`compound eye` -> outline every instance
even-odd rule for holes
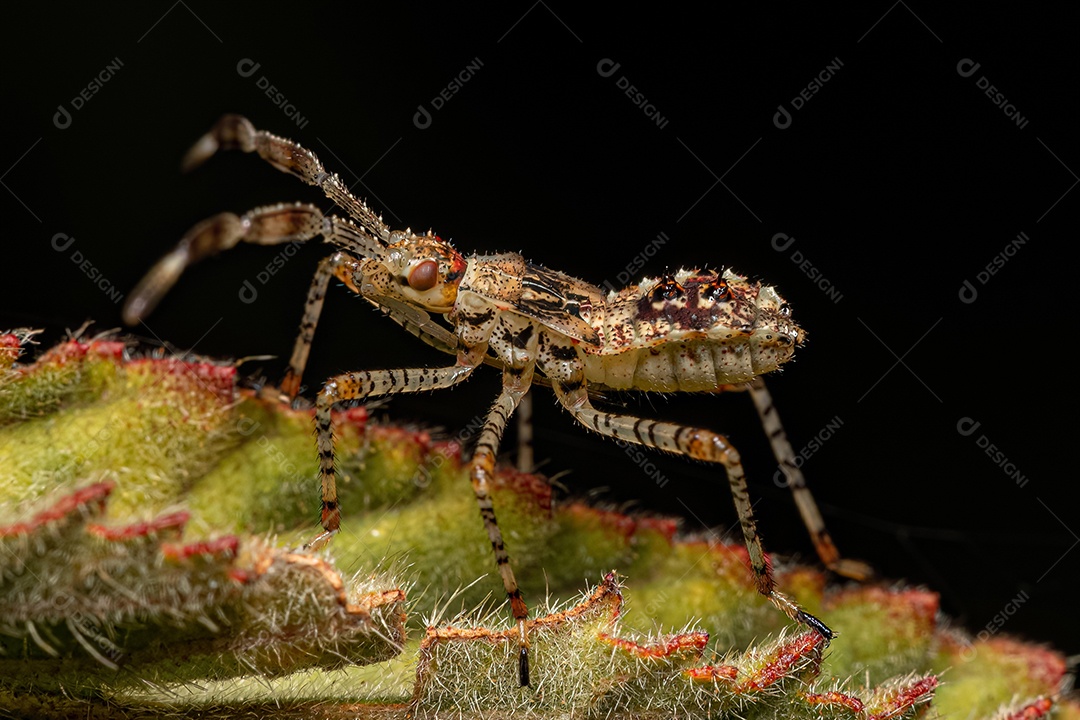
[[[435,287],[439,279],[439,272],[438,263],[433,260],[426,260],[415,266],[411,271],[408,277],[408,284],[413,290],[420,291],[426,291]]]

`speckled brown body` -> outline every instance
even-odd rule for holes
[[[332,409],[339,404],[383,395],[444,389],[466,380],[485,361],[503,369],[502,390],[486,417],[470,463],[470,480],[517,626],[520,685],[529,685],[527,608],[516,581],[492,505],[490,482],[504,429],[540,370],[561,404],[581,425],[614,440],[651,447],[723,466],[733,496],[758,590],[792,619],[831,639],[830,629],[778,591],[758,535],[739,454],[725,438],[709,430],[597,410],[590,403],[589,388],[648,391],[714,391],[729,385],[748,384],[782,468],[793,477],[799,471],[759,376],[786,362],[805,335],[790,319],[790,310],[774,289],[731,272],[684,270],[606,294],[591,284],[529,262],[514,253],[467,258],[433,233],[392,230],[334,174],[327,172],[314,153],[289,140],[255,129],[246,118],[228,114],[191,149],[184,164],[197,165],[222,147],[256,153],[273,166],[321,189],[348,217],[328,215],[311,203],[278,204],[254,209],[240,216],[225,212],[193,227],[173,250],[157,263],[129,296],[123,315],[131,325],[145,317],[190,264],[241,242],[268,245],[321,238],[338,249],[321,262],[312,283],[282,392],[296,398],[330,280],[336,278],[430,345],[455,356],[455,363],[444,367],[364,370],[329,378],[316,398],[315,418],[322,496],[322,532],[310,545],[320,547],[340,529]],[[791,485],[824,560],[837,555],[799,475]],[[446,315],[450,328],[430,318],[432,313]]]
[[[473,344],[489,340],[497,316],[515,314],[534,322],[541,337],[550,345],[565,345],[557,336],[570,341],[576,357],[584,364],[586,379],[591,385],[610,389],[671,392],[713,391],[721,386],[746,382],[785,363],[806,335],[790,318],[789,308],[773,287],[752,282],[733,272],[683,270],[662,278],[644,278],[639,284],[605,294],[599,288],[572,277],[526,262],[520,255],[508,254],[470,258],[450,318],[462,343]],[[566,353],[537,363],[543,374],[566,375],[557,362],[570,360]],[[491,348],[499,355],[498,342]]]

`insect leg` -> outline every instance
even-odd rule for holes
[[[519,472],[530,473],[535,470],[535,466],[533,442],[533,426],[532,422],[533,400],[531,394],[526,394],[521,400],[518,410],[517,421],[517,448],[516,465]]]
[[[435,349],[451,354],[456,354],[460,346],[459,338],[447,328],[432,320],[426,311],[389,297],[375,295],[365,297],[407,331]]]
[[[282,391],[290,399],[295,398],[299,391],[301,378],[310,352],[310,347],[322,308],[330,278],[336,276],[352,289],[356,289],[354,280],[358,268],[356,261],[341,253],[337,253],[321,262],[309,290],[304,314],[285,378],[282,382]],[[407,331],[436,349],[455,356],[460,346],[459,339],[447,328],[432,320],[427,312],[392,298],[376,295],[362,295]]]
[[[795,460],[795,454],[787,438],[774,405],[763,379],[759,376],[750,382],[747,386],[768,437],[776,459],[792,493],[801,516],[815,546],[818,555],[824,565],[836,573],[855,580],[866,581],[874,576],[873,568],[859,561],[842,558],[825,525],[817,505]]]
[[[383,223],[380,216],[352,194],[338,175],[328,173],[314,153],[292,141],[255,128],[250,121],[239,115],[229,114],[224,116],[189,150],[182,163],[183,170],[194,169],[220,149],[238,149],[244,152],[254,152],[279,170],[293,175],[310,185],[317,186],[333,201],[359,222],[371,234],[384,241],[390,237],[389,228]]]
[[[457,365],[442,368],[400,369],[352,372],[330,378],[316,398],[315,422],[319,457],[322,502],[321,519],[323,530],[307,547],[320,549],[340,528],[340,511],[337,494],[332,415],[331,410],[338,403],[353,400],[359,401],[370,397],[407,392],[415,392],[447,388],[465,380],[482,360],[483,349],[459,352]]]
[[[205,258],[231,248],[242,242],[260,245],[273,245],[294,242],[305,242],[319,236],[348,250],[360,250],[375,241],[363,230],[349,221],[333,216],[326,216],[313,204],[293,203],[259,207],[240,216],[230,213],[222,213],[198,223],[183,236],[175,248],[156,263],[130,294],[123,308],[123,317],[127,324],[134,325],[150,314],[164,295],[176,282],[187,267]]]
[[[459,338],[447,328],[431,319],[430,315],[425,311],[389,297],[374,295],[365,297],[404,329],[421,340],[426,344],[440,351],[450,354],[456,354],[461,346]],[[503,360],[491,355],[485,355],[483,362],[499,369],[504,369]],[[531,383],[550,386],[550,382],[542,376],[534,376]],[[523,406],[530,401],[530,396],[526,394],[519,405],[518,413],[522,411]]]
[[[494,472],[498,447],[510,417],[528,389],[528,380],[525,376],[531,377],[532,367],[524,369],[505,368],[502,390],[488,414],[476,445],[470,464],[470,479],[483,521],[495,555],[496,564],[510,602],[512,615],[519,627],[519,684],[523,687],[529,685],[529,668],[528,645],[525,623],[528,617],[528,610],[512,569],[501,531],[498,525],[490,492],[490,478]]]
[[[835,635],[825,624],[802,609],[798,604],[776,589],[771,566],[764,552],[753,514],[744,472],[738,452],[724,437],[711,431],[675,424],[598,411],[590,404],[585,386],[579,382],[554,381],[553,386],[560,402],[582,425],[608,437],[691,457],[703,461],[722,465],[725,469],[737,510],[757,589],[792,620],[808,626],[820,633],[827,640]]]
[[[299,331],[285,376],[281,384],[281,390],[284,396],[290,400],[295,399],[299,393],[303,372],[307,363],[314,334],[323,306],[330,279],[336,276],[351,283],[347,271],[355,267],[355,260],[351,260],[344,254],[339,252],[323,259],[320,263],[310,286]]]

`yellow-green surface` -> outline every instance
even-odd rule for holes
[[[792,625],[754,592],[742,549],[672,538],[670,524],[554,502],[541,478],[501,473],[493,497],[514,563],[535,617],[572,608],[616,568],[621,574],[576,610],[538,623],[532,630],[532,688],[516,688],[516,631],[512,631],[487,541],[455,446],[434,443],[428,435],[367,423],[361,409],[337,417],[344,525],[324,560],[296,549],[317,532],[318,502],[311,415],[237,391],[228,365],[125,359],[118,343],[70,344],[54,349],[34,366],[13,365],[15,335],[0,337],[0,421],[0,715],[130,717],[165,713],[179,715],[315,717],[434,715],[438,716],[843,718],[860,717],[1009,717],[1006,706],[1029,717],[1073,717],[1067,703],[1048,708],[1065,671],[1062,659],[1050,651],[991,638],[972,645],[939,629],[933,593],[872,587],[825,591],[822,575],[809,568],[789,568],[779,576],[783,587],[842,633],[822,655],[820,640]],[[107,482],[112,492],[57,509],[62,497]],[[132,524],[183,511],[187,523],[131,530]],[[439,628],[419,651],[428,623]],[[405,612],[409,639],[398,641]],[[472,628],[470,640],[447,628]]]

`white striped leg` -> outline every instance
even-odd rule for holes
[[[479,363],[470,353],[460,353],[457,365],[441,368],[402,369],[361,371],[343,374],[330,379],[317,396],[315,418],[320,470],[322,506],[321,511],[321,522],[323,530],[307,547],[317,549],[325,545],[340,527],[340,511],[337,492],[332,415],[332,409],[338,403],[351,400],[361,401],[369,397],[408,392],[415,392],[448,388],[466,379]]]
[[[747,385],[776,459],[792,493],[798,509],[823,564],[834,572],[854,580],[867,581],[873,577],[874,570],[866,563],[841,557],[829,533],[816,503],[801,471],[795,462],[795,453],[787,438],[763,378],[757,377]]]
[[[764,552],[753,514],[744,472],[738,452],[724,437],[711,431],[677,424],[603,412],[591,407],[585,387],[579,382],[567,383],[553,382],[555,392],[561,404],[583,425],[605,436],[721,465],[725,470],[737,511],[757,589],[791,619],[814,629],[828,641],[835,635],[824,623],[805,611],[794,601],[776,589],[770,563]]]
[[[389,240],[390,231],[378,214],[353,195],[338,175],[328,173],[313,152],[290,140],[254,128],[250,121],[240,115],[231,114],[223,116],[189,151],[181,164],[185,171],[198,166],[220,149],[238,149],[244,152],[254,152],[279,170],[293,175],[306,183],[320,188],[328,197],[355,219],[371,234],[382,241]]]
[[[497,567],[510,602],[512,615],[519,628],[519,684],[523,687],[529,685],[529,663],[526,624],[528,610],[510,564],[510,560],[496,517],[492,500],[490,479],[494,473],[498,447],[510,417],[528,389],[520,390],[521,384],[515,381],[523,374],[521,370],[507,369],[504,373],[503,389],[489,412],[477,442],[470,464],[470,479],[484,525],[493,549]]]

